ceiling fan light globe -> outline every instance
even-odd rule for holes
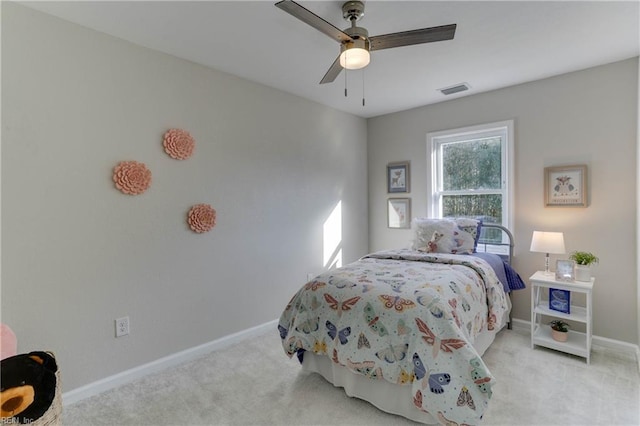
[[[344,68],[351,70],[355,70],[363,68],[367,66],[370,62],[370,52],[363,48],[351,48],[343,51],[340,55],[340,65]]]

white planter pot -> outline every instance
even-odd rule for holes
[[[591,279],[590,265],[575,265],[575,279],[578,281],[589,282]]]

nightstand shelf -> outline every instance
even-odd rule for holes
[[[561,319],[570,320],[586,323],[587,321],[587,309],[583,307],[572,305],[570,314],[566,314],[549,308],[544,306],[538,306],[534,308],[536,313],[548,316],[556,317]]]
[[[574,282],[556,281],[555,276],[539,271],[530,277],[531,289],[531,347],[541,346],[586,358],[586,362],[590,364],[590,358],[592,334],[592,291],[595,279],[591,278],[591,282],[572,281]],[[549,301],[541,297],[551,288],[565,290],[574,293],[582,293],[586,295],[586,306],[570,305],[569,314],[554,310],[549,308]],[[558,342],[551,337],[551,330],[548,325],[541,322],[544,316],[584,323],[586,327],[586,332],[569,331],[567,342]]]
[[[537,328],[534,333],[533,344],[568,353],[586,358],[589,363],[588,357],[589,359],[586,338],[586,334],[569,330],[569,335],[566,342],[558,342],[552,338],[550,327],[541,326]]]

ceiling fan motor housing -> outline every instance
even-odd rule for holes
[[[348,35],[352,37],[352,41],[346,41],[341,44],[341,52],[353,48],[361,48],[370,51],[370,42],[368,37],[368,33],[366,29],[359,27],[353,27],[346,30],[345,31]],[[362,30],[360,31],[352,31],[354,30]]]
[[[349,41],[341,43],[341,53],[345,51],[350,49],[357,48],[363,49],[367,51],[370,51],[370,43],[368,38],[356,38],[354,37],[353,41]]]

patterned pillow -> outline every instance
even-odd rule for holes
[[[482,223],[482,219],[460,218],[456,218],[455,220],[460,230],[467,233],[471,235],[473,239],[473,248],[472,253],[476,253],[477,244],[480,237]]]
[[[415,239],[413,243],[413,249],[430,253],[472,254],[475,251],[480,232],[481,221],[474,219],[461,218],[455,219],[440,219],[416,218],[412,221],[415,232]]]

